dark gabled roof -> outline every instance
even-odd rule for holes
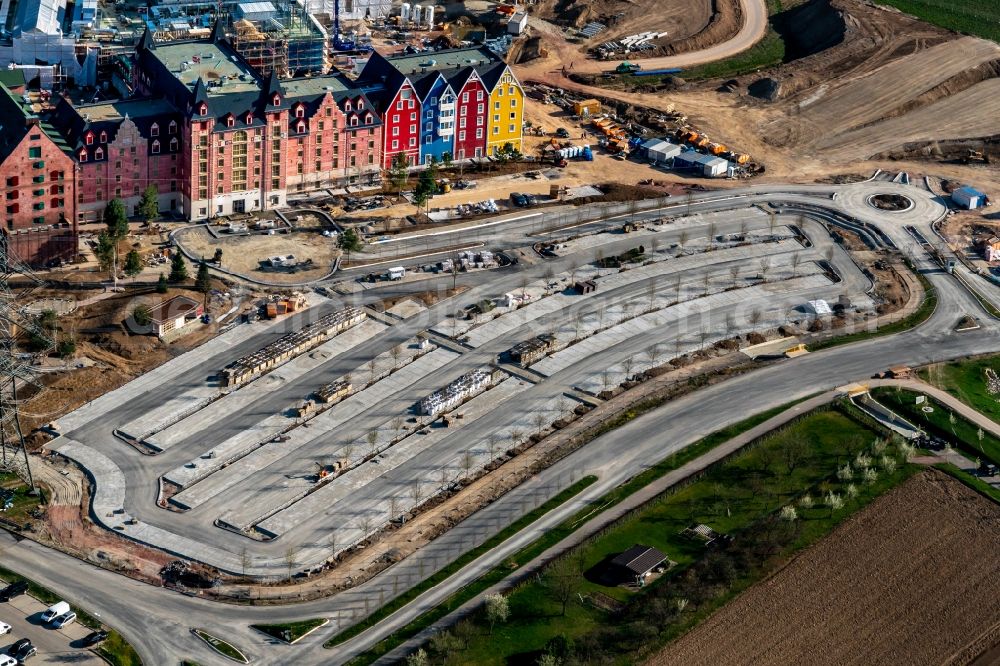
[[[470,66],[453,70],[449,75],[449,83],[456,94],[458,94],[475,72],[475,69]]]
[[[52,124],[59,127],[69,149],[76,155],[83,149],[87,149],[89,157],[93,160],[93,150],[104,145],[99,139],[102,130],[107,136],[107,143],[112,143],[126,118],[133,122],[142,136],[150,139],[152,124],[158,124],[162,144],[161,153],[169,153],[169,139],[180,135],[168,135],[169,122],[174,121],[180,126],[182,119],[179,112],[166,100],[154,99],[115,101],[74,107],[68,99],[61,98],[49,118]],[[89,147],[85,141],[85,134],[90,130],[99,138]]]
[[[617,556],[611,561],[611,565],[623,568],[636,575],[645,574],[666,560],[666,555],[655,548],[639,544],[630,548]]]
[[[213,26],[209,39],[212,43],[218,43],[225,40],[226,36],[222,20],[217,18]]]
[[[155,42],[153,35],[148,26],[147,26],[137,47],[137,51],[148,50],[146,51],[155,49]]]
[[[203,78],[199,77],[197,80],[195,87],[193,91],[192,104],[196,105],[202,102],[208,103],[208,96],[207,87]]]
[[[496,86],[499,80],[508,67],[503,61],[498,61],[486,67],[477,70],[482,81],[487,90],[492,91]]]
[[[5,87],[0,86],[0,164],[4,161],[20,144],[28,132],[30,114],[22,106],[21,102]]]

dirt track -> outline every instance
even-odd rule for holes
[[[942,473],[929,469],[875,502],[771,578],[755,586],[649,661],[649,665],[782,664],[965,664],[1000,641],[1000,558],[1000,507]]]

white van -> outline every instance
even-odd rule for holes
[[[44,623],[48,623],[60,615],[71,612],[70,605],[64,601],[59,601],[44,611],[41,616],[41,621]]]
[[[389,268],[388,272],[388,276],[389,280],[399,280],[403,278],[406,273],[405,268],[401,267],[395,267]]]

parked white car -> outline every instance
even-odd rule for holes
[[[74,612],[69,612],[56,617],[52,622],[52,628],[59,629],[74,623],[77,618],[77,614]]]
[[[5,655],[0,655],[0,666],[17,666],[17,660],[11,656]]]
[[[10,633],[12,629],[10,625],[0,621],[0,635],[5,635]]]

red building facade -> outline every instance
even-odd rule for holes
[[[462,72],[459,76],[465,79],[456,95],[456,121],[453,158],[459,160],[482,157],[486,154],[487,126],[489,95],[475,70],[470,68]]]
[[[3,195],[4,219],[3,231],[14,254],[31,265],[43,265],[72,258],[76,254],[77,232],[75,209],[75,165],[60,135],[34,115],[6,90],[0,92],[0,176]]]

